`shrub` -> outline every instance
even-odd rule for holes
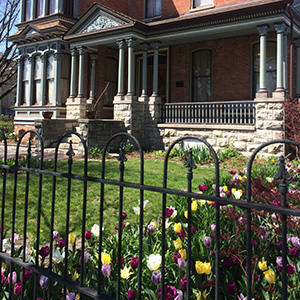
[[[0,118],[0,130],[2,130],[6,136],[7,138],[10,135],[14,133],[14,125],[13,121],[9,116],[1,115]]]

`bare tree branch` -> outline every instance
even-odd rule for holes
[[[12,30],[18,17],[20,6],[20,0],[1,0],[0,3],[0,89],[5,85],[5,93],[0,96],[0,100],[6,96],[10,92],[15,88],[15,84],[10,84],[10,80],[14,77],[17,71],[17,63],[16,59],[18,53],[15,45],[8,41],[7,38],[12,34]]]

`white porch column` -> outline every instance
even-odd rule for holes
[[[136,40],[132,38],[128,38],[130,39],[126,39],[126,41],[128,48],[128,83],[127,92],[127,96],[133,96],[134,94],[133,88],[134,84],[133,79],[133,70],[134,66],[133,53],[133,49],[136,42]]]
[[[287,26],[284,32],[283,43],[283,86],[285,90],[288,90],[288,46],[287,35],[288,29]]]
[[[92,103],[95,97],[95,82],[96,66],[98,55],[96,54],[92,54],[90,55],[91,61],[91,81],[90,94],[89,99],[91,103]]]
[[[46,56],[47,55],[43,54],[41,56],[41,97],[39,105],[41,105],[41,106],[45,105],[46,93],[46,60]]]
[[[260,76],[259,89],[258,93],[267,93],[266,76],[266,37],[268,30],[269,25],[263,25],[265,26],[261,26],[257,27],[260,37]]]
[[[119,48],[119,58],[118,75],[118,89],[117,96],[121,96],[124,95],[124,90],[123,86],[124,80],[124,47],[125,43],[124,40],[121,40],[116,42]]]
[[[35,57],[31,56],[27,59],[29,60],[29,68],[28,72],[29,76],[29,94],[28,101],[24,104],[30,106],[32,105],[33,91],[33,83],[34,69],[33,64],[34,66],[34,58]]]
[[[54,75],[55,73],[54,81],[55,91],[54,96],[54,100],[52,104],[52,105],[56,106],[61,104],[61,69],[63,54],[61,53],[55,53],[54,58],[55,64]]]
[[[21,105],[21,101],[22,93],[21,94],[22,88],[22,84],[23,66],[23,61],[21,57],[20,56],[17,60],[17,69],[18,67],[17,76],[17,84],[16,101],[16,106],[20,106]]]
[[[141,45],[141,47],[143,51],[143,58],[142,81],[142,92],[141,97],[147,97],[148,94],[147,87],[147,52],[149,49],[149,44],[147,43],[145,43]]]
[[[154,50],[153,68],[153,86],[152,97],[157,97],[158,95],[158,60],[159,48],[160,42],[155,42],[151,43],[152,47]]]
[[[277,83],[276,92],[282,92],[284,91],[283,80],[283,68],[284,50],[283,46],[284,38],[284,33],[286,29],[286,27],[285,23],[280,23],[282,24],[275,24],[275,29],[277,33]]]
[[[76,90],[77,86],[76,84],[77,80],[77,51],[75,48],[71,48],[73,49],[70,49],[71,57],[71,70],[70,87],[70,94],[69,98],[75,98],[76,94]]]
[[[79,98],[83,98],[84,97],[83,93],[84,75],[84,57],[85,49],[86,48],[82,47],[78,49],[79,57],[79,70],[78,87],[78,93],[77,97]]]
[[[296,97],[299,98],[300,96],[300,39],[296,40],[295,39],[296,53],[296,63],[297,61],[296,70]]]

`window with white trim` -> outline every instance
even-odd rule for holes
[[[54,64],[55,62],[53,53],[51,53],[47,55],[46,60],[46,87],[47,91],[46,96],[46,103],[44,104],[53,103],[54,99],[55,86],[54,85]]]
[[[151,18],[161,16],[161,0],[145,0],[145,17],[147,18]]]
[[[191,8],[199,8],[207,6],[210,6],[214,4],[213,0],[190,0],[192,1],[191,6]]]
[[[28,104],[29,102],[29,87],[30,69],[30,62],[28,57],[25,57],[23,60],[23,67],[22,86],[22,97],[21,104]]]
[[[41,70],[41,57],[40,55],[36,55],[34,59],[34,85],[33,100],[32,104],[38,104],[41,99],[42,95],[41,94],[41,75],[42,77]]]

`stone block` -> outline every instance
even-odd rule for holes
[[[264,123],[265,127],[264,125],[265,130],[278,130],[282,129],[282,128],[283,125],[281,121],[267,121]]]
[[[254,133],[250,133],[248,134],[239,134],[238,136],[238,140],[244,142],[253,142],[254,137],[253,134]]]
[[[257,121],[256,124],[256,128],[259,130],[263,130],[264,128],[264,121]]]
[[[233,145],[234,143],[234,148],[238,151],[246,151],[247,149],[247,143],[245,142],[234,142]]]
[[[223,131],[221,130],[213,130],[212,135],[213,133],[213,137],[222,137],[223,133]]]

